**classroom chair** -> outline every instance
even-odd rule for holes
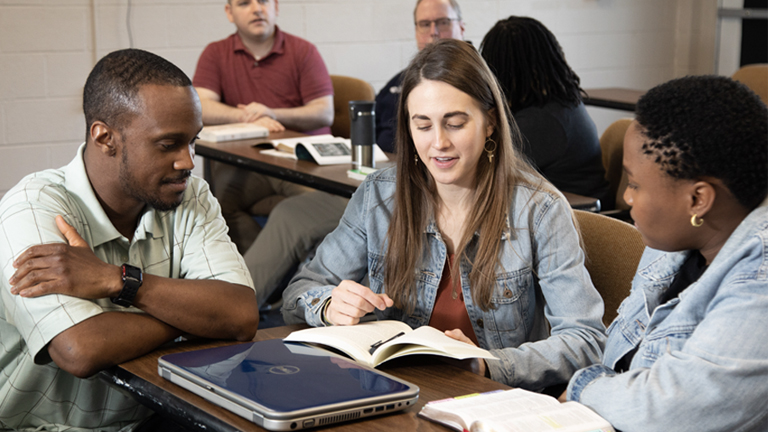
[[[757,94],[765,104],[768,104],[768,63],[761,64],[752,64],[743,66],[732,75],[731,78],[744,84]]]
[[[612,193],[615,198],[615,210],[604,211],[603,214],[626,221],[630,221],[629,210],[630,206],[623,200],[623,195],[627,185],[627,176],[623,169],[622,161],[623,157],[623,143],[625,133],[633,119],[629,118],[623,118],[614,122],[604,131],[599,140],[602,154],[602,160],[608,182]]]
[[[603,215],[585,211],[574,210],[574,214],[578,223],[586,257],[586,266],[593,283],[603,299],[605,306],[603,321],[607,327],[615,318],[620,304],[629,294],[634,276],[645,246],[639,232],[634,226],[622,221]]]
[[[349,107],[348,102],[355,100],[363,100],[372,101],[375,97],[375,93],[373,87],[367,82],[363,80],[351,77],[338,75],[330,75],[334,91],[334,121],[330,128],[333,135],[339,137],[350,138],[350,126]]]

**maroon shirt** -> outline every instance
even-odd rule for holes
[[[442,331],[451,330],[458,328],[470,339],[478,346],[477,338],[475,334],[466,309],[460,282],[454,283],[451,277],[450,268],[453,264],[454,259],[454,255],[450,254],[447,259],[440,281],[433,310],[428,325]],[[454,289],[458,295],[456,299],[453,298]]]
[[[281,31],[276,25],[274,45],[268,54],[257,62],[254,57],[245,47],[237,33],[232,34],[228,38],[209,44],[200,56],[193,81],[194,86],[208,89],[219,95],[222,103],[232,106],[254,102],[260,103],[272,108],[293,108],[302,106],[315,99],[333,94],[333,88],[328,71],[316,47],[308,41]],[[330,133],[330,126],[312,131],[303,131],[309,134],[323,134]]]

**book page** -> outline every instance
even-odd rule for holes
[[[271,140],[275,148],[283,147],[293,149],[300,143],[321,142],[330,142],[344,140],[343,138],[335,137],[329,134],[325,134],[321,135],[307,136],[302,137],[290,138],[279,139]]]
[[[292,152],[288,153],[288,152],[276,149],[269,149],[265,150],[261,150],[261,154],[277,157],[292,159],[296,160],[297,159],[296,154]]]
[[[505,416],[480,420],[472,424],[470,431],[475,432],[535,432],[546,431],[569,432],[615,432],[609,423],[585,406],[574,402],[566,402],[558,407],[534,412],[528,415],[519,417]]]
[[[560,405],[558,401],[552,397],[519,389],[492,392],[475,395],[471,395],[444,401],[429,402],[423,410],[431,409],[446,412],[451,412],[468,419],[472,422],[477,420],[490,421],[496,420],[502,421],[519,416],[527,415],[534,412]],[[426,411],[425,416],[432,418]]]
[[[319,157],[322,160],[316,160],[317,163],[322,165],[329,164],[334,164],[351,163],[351,140],[340,137],[335,137],[330,134],[325,134],[321,135],[309,136],[280,139],[271,140],[275,149],[293,154],[292,158],[296,160],[295,151],[296,145],[301,144],[307,148],[310,153],[314,153],[315,158]],[[374,144],[374,160],[378,162],[385,162],[389,160],[386,155],[379,146]],[[280,156],[273,150],[263,150],[262,153],[274,156]]]
[[[385,341],[402,332],[407,333],[412,331],[408,325],[400,321],[386,320],[361,323],[353,326],[337,326],[312,328],[298,331],[291,333],[284,341],[317,343],[333,347],[345,353],[356,360],[369,365],[373,365],[371,355],[369,351],[372,345],[380,341]]]
[[[377,365],[385,361],[407,355],[420,354],[440,355],[458,359],[477,358],[497,358],[488,351],[466,343],[450,338],[441,331],[429,326],[422,326],[403,336],[393,340],[381,346],[374,354],[374,364]]]
[[[547,431],[572,432],[613,431],[608,422],[583,405],[573,402],[561,404],[553,397],[519,389],[493,392],[441,401],[429,402],[419,415],[439,421],[445,416],[451,417],[458,416],[464,419],[465,423],[471,423],[471,432],[530,432]]]

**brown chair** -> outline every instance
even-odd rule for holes
[[[756,64],[746,65],[742,67],[733,74],[731,78],[744,84],[757,94],[765,104],[768,104],[768,63],[764,63],[762,64]]]
[[[603,299],[605,306],[603,321],[607,327],[615,319],[619,305],[629,295],[632,280],[635,274],[645,246],[639,233],[635,227],[625,222],[599,214],[577,210],[573,210],[578,223],[586,256],[586,266],[593,283]]]
[[[372,101],[375,97],[375,93],[373,87],[367,82],[356,78],[337,75],[331,75],[334,92],[334,121],[331,127],[331,131],[334,136],[349,138],[350,134],[349,101],[358,100],[365,100]]]
[[[630,208],[624,200],[623,195],[627,185],[627,176],[624,172],[622,163],[623,155],[623,143],[625,133],[633,119],[629,118],[624,118],[615,121],[604,131],[600,138],[600,143],[603,163],[606,174],[606,178],[610,186],[612,194],[614,195],[616,200],[615,211],[609,211],[604,213],[624,219],[628,218],[627,212]]]

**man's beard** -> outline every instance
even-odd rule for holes
[[[125,147],[123,147],[121,158],[122,163],[120,167],[119,178],[123,191],[126,195],[145,203],[150,206],[159,211],[169,211],[174,209],[182,203],[183,198],[183,194],[179,194],[177,199],[170,201],[163,201],[160,196],[149,194],[140,187],[129,164]],[[167,178],[162,180],[162,184],[173,183],[188,178],[191,174],[190,170],[179,171],[179,175],[173,178]]]

